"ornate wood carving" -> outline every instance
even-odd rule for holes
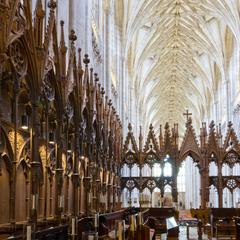
[[[186,131],[181,145],[178,144],[178,126],[175,124],[171,134],[168,122],[165,126],[165,132],[163,133],[160,126],[159,144],[155,137],[153,127],[150,126],[149,131],[146,137],[146,143],[144,149],[142,149],[142,141],[143,137],[140,128],[139,147],[137,147],[135,139],[130,127],[124,144],[122,159],[122,164],[127,164],[130,168],[134,164],[138,164],[141,170],[146,163],[152,167],[154,163],[159,163],[162,169],[164,165],[164,159],[167,153],[170,156],[173,174],[170,178],[162,175],[159,177],[150,176],[148,177],[142,176],[142,172],[138,177],[132,176],[126,177],[122,177],[121,184],[121,188],[127,188],[130,192],[134,187],[141,191],[146,187],[152,192],[154,188],[158,187],[163,194],[165,185],[168,185],[172,187],[172,193],[174,201],[177,201],[177,175],[182,162],[187,156],[191,156],[196,163],[199,169],[201,180],[201,203],[202,207],[206,207],[206,205],[209,200],[209,187],[212,185],[218,189],[219,199],[219,206],[222,206],[222,193],[224,188],[228,188],[232,193],[235,188],[240,187],[239,176],[230,175],[228,176],[222,176],[222,168],[224,164],[231,168],[240,163],[240,155],[239,143],[236,135],[231,123],[228,124],[228,129],[223,145],[222,142],[221,126],[217,127],[217,132],[213,121],[209,124],[209,132],[207,132],[206,124],[204,122],[200,131],[200,144],[199,144],[188,112],[187,116]],[[218,176],[209,176],[209,169],[211,161],[215,163],[218,169]]]

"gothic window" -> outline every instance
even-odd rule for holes
[[[129,177],[130,175],[130,168],[126,165],[128,164],[124,164],[122,167],[121,171],[121,175],[124,177]]]
[[[218,170],[217,166],[215,162],[211,162],[209,166],[209,176],[217,176],[218,174]]]
[[[144,164],[143,168],[142,169],[142,175],[143,177],[147,177],[151,176],[151,169],[149,165],[148,164]]]
[[[142,207],[149,207],[150,205],[151,193],[149,189],[148,188],[144,188],[143,190],[142,197]]]
[[[185,192],[185,163],[184,161],[181,167],[180,167],[177,179],[177,184],[178,192]]]
[[[123,207],[128,207],[129,206],[128,203],[130,197],[130,193],[128,189],[126,188],[124,188],[122,192],[122,199]]]
[[[233,195],[234,207],[239,208],[240,206],[240,189],[239,188],[235,188],[233,192]]]
[[[171,163],[167,162],[166,162],[164,166],[164,171],[163,169],[164,177],[171,177],[172,175],[172,167]]]
[[[167,193],[171,193],[172,191],[172,187],[170,185],[166,185],[164,188],[164,192]]]
[[[134,164],[131,170],[131,176],[134,177],[139,177],[140,175],[140,170],[137,164]]]
[[[155,187],[153,191],[152,202],[152,207],[160,207],[160,203],[161,193],[159,188],[157,186],[156,189]]]
[[[236,165],[235,163],[232,169],[232,172],[233,176],[239,176],[240,174],[240,165],[238,162]]]
[[[223,208],[230,208],[232,205],[232,199],[230,190],[228,188],[224,188],[223,193]]]
[[[139,189],[135,188],[132,190],[131,196],[132,204],[132,206],[137,207],[139,207]]]
[[[217,188],[215,186],[211,185],[209,191],[209,207],[212,207],[217,208],[218,206],[218,195]]]
[[[160,177],[162,173],[161,165],[159,163],[155,163],[153,166],[153,172],[152,176],[155,177]]]

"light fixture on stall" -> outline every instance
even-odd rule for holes
[[[54,135],[54,133],[53,132],[49,132],[49,144],[55,144]]]
[[[72,153],[72,149],[71,144],[69,141],[67,151],[68,153]]]
[[[24,114],[23,116],[22,114],[21,121],[21,127],[23,130],[27,130],[28,128],[28,116]]]

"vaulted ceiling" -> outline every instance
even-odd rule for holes
[[[187,107],[193,114],[193,121],[198,124],[203,120],[208,118],[211,106],[214,101],[214,94],[227,76],[229,62],[233,54],[234,49],[239,51],[240,29],[240,23],[239,19],[240,5],[239,0],[128,0],[123,0],[123,7],[124,21],[123,25],[125,42],[125,54],[127,61],[129,78],[132,83],[133,90],[137,98],[137,105],[140,115],[140,120],[143,125],[152,123],[156,127],[168,121],[172,124],[177,122],[183,129],[185,120],[183,113]]]

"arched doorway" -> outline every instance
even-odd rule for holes
[[[178,205],[180,209],[186,209],[197,208],[201,205],[200,186],[200,175],[199,170],[196,163],[191,156],[187,156],[183,162],[182,163],[181,167],[179,168],[177,180],[178,190]],[[191,179],[191,181],[188,180]]]

